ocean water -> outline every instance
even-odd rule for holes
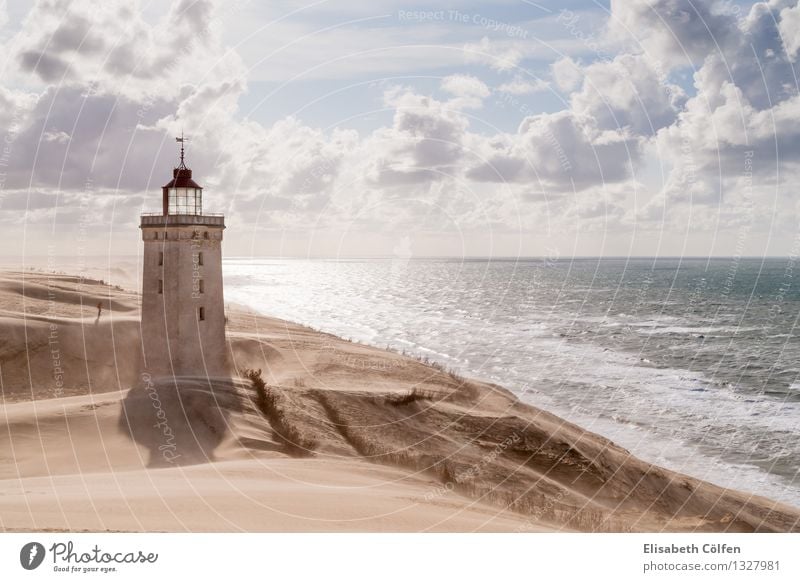
[[[689,259],[451,260],[394,258],[357,260],[231,259],[224,261],[226,301],[245,304],[260,311],[360,341],[428,357],[465,374],[494,381],[514,391],[522,399],[605,436],[644,459],[726,486],[749,491],[800,506],[800,280],[800,266],[790,259]]]

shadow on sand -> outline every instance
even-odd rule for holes
[[[230,431],[229,420],[230,414],[241,410],[240,396],[233,381],[228,378],[178,377],[151,378],[145,374],[140,386],[131,389],[123,401],[118,428],[135,442],[147,448],[150,452],[149,467],[160,467],[202,463],[214,460],[214,452]]]

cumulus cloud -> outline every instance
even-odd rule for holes
[[[576,190],[618,181],[628,177],[631,165],[638,159],[638,141],[624,131],[606,130],[600,129],[592,118],[568,111],[552,114],[543,114],[526,118],[520,126],[518,133],[504,144],[495,143],[487,150],[487,161],[470,169],[468,177],[481,181],[535,183],[546,189],[557,191]]]
[[[16,134],[19,130],[19,126],[27,116],[37,101],[38,97],[35,93],[17,90],[13,90],[0,86],[0,130],[4,130]]]
[[[565,91],[571,91],[579,86],[583,78],[583,74],[579,66],[569,57],[563,57],[555,62],[551,67],[554,80],[559,88]]]
[[[675,208],[675,204],[712,205],[723,206],[729,223],[735,223],[735,215],[754,217],[752,199],[746,205],[736,194],[741,191],[742,175],[746,172],[755,176],[760,183],[774,182],[768,190],[775,192],[779,175],[786,179],[797,173],[797,155],[800,151],[800,126],[795,117],[800,111],[800,99],[790,57],[793,47],[780,33],[784,17],[793,18],[793,10],[776,3],[761,2],[754,5],[741,21],[736,39],[728,35],[717,51],[708,54],[694,75],[695,95],[686,101],[675,122],[658,132],[658,146],[665,160],[671,167],[663,188],[654,204],[658,207]],[[748,188],[751,197],[758,189]],[[654,211],[652,203],[647,211]]]
[[[446,77],[442,80],[441,86],[442,90],[456,97],[451,103],[452,107],[457,107],[477,108],[481,107],[485,98],[490,94],[490,90],[486,84],[474,76],[459,74]]]
[[[581,89],[571,95],[572,108],[578,113],[593,117],[601,128],[607,129],[630,128],[636,135],[651,135],[661,128],[672,124],[686,99],[684,91],[678,86],[661,77],[647,58],[641,55],[619,55],[610,62],[598,62],[587,66],[581,72],[582,82]]]
[[[795,6],[788,6],[783,8],[780,13],[780,20],[778,29],[788,57],[794,62],[796,61],[798,52],[800,49],[800,5]]]
[[[702,63],[706,56],[719,51],[719,47],[725,46],[736,39],[738,32],[736,19],[732,14],[714,10],[712,1],[694,0],[611,0],[611,33],[628,41],[635,52],[644,52],[670,66],[697,66]]]
[[[635,217],[639,224],[685,224],[688,219],[695,226],[712,229],[742,226],[765,228],[776,221],[764,208],[790,207],[791,189],[785,186],[798,178],[797,155],[800,151],[800,134],[796,116],[800,100],[794,64],[800,44],[797,31],[800,14],[797,1],[777,0],[758,2],[747,8],[729,3],[689,0],[611,1],[610,34],[619,38],[626,51],[611,60],[579,65],[567,60],[554,67],[554,78],[574,90],[570,97],[571,108],[595,119],[600,127],[626,127],[649,140],[651,152],[664,173],[663,183]],[[687,96],[671,79],[689,70],[692,74],[692,88]],[[700,208],[713,209],[713,213],[696,211]],[[772,196],[770,204],[757,203]]]
[[[459,163],[462,159],[468,122],[462,113],[435,99],[399,87],[386,92],[385,103],[396,109],[392,127],[375,131],[368,139],[367,149],[378,154],[372,157],[368,174],[371,181],[378,185],[390,185],[434,181],[459,171]]]

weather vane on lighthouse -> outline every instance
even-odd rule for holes
[[[180,143],[180,160],[179,169],[186,169],[184,161],[184,154],[185,152],[184,147],[184,143],[191,140],[188,138],[184,137],[183,129],[180,137],[175,137],[176,142]]]

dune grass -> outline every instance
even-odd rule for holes
[[[247,369],[244,373],[245,377],[249,379],[256,393],[256,405],[269,422],[277,439],[284,445],[288,454],[299,457],[311,456],[320,444],[316,439],[306,434],[290,421],[286,413],[287,406],[283,400],[285,398],[277,388],[268,386],[263,379],[261,370]]]

